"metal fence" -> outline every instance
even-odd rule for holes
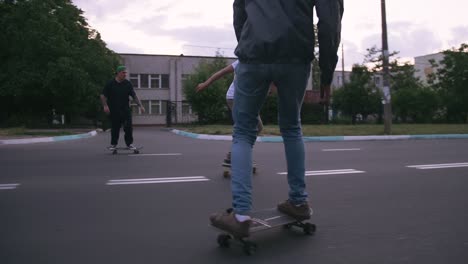
[[[166,127],[170,127],[177,124],[188,124],[196,122],[198,121],[197,115],[192,112],[191,106],[188,102],[184,101],[166,101]]]

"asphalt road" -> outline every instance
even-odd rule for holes
[[[135,128],[135,143],[144,147],[140,155],[119,154],[112,155],[105,149],[109,142],[110,133],[102,133],[92,138],[63,142],[0,146],[0,263],[67,263],[240,263],[418,263],[468,263],[468,140],[427,140],[306,143],[309,199],[315,213],[311,221],[317,225],[317,233],[313,236],[306,236],[300,231],[276,229],[258,233],[250,238],[260,246],[254,256],[245,256],[240,248],[234,244],[230,249],[219,249],[216,242],[217,232],[209,226],[209,214],[230,207],[230,181],[222,177],[223,170],[221,163],[231,143],[227,141],[212,141],[187,138],[156,128]],[[258,165],[258,174],[254,176],[254,209],[271,208],[286,198],[287,191],[283,147],[282,143],[257,143],[254,149],[254,158]]]

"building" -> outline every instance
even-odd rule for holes
[[[190,105],[186,100],[183,91],[183,80],[192,73],[196,67],[202,60],[209,61],[214,60],[216,57],[191,56],[132,54],[119,54],[123,63],[127,68],[127,77],[132,83],[137,94],[146,110],[146,113],[141,113],[136,105],[132,103],[133,117],[133,123],[136,125],[158,125],[167,124],[167,111],[169,103],[173,113],[171,122],[176,123],[189,123],[197,120],[197,116],[192,113]],[[312,80],[310,77],[306,90],[305,101],[318,101],[320,94],[319,89],[313,92],[312,85]],[[237,58],[226,58],[228,64],[234,62]]]
[[[438,69],[438,67],[432,67],[431,61],[435,62],[436,64],[440,64],[441,62],[444,58],[444,54],[442,53],[436,53],[434,54],[425,55],[423,56],[419,56],[414,58],[415,62],[415,77],[420,79],[424,84],[427,84],[430,75],[436,73]]]
[[[192,73],[197,65],[203,60],[209,61],[215,59],[215,57],[206,57],[166,55],[126,54],[119,54],[123,63],[127,68],[127,77],[132,83],[137,94],[146,110],[146,113],[141,113],[136,105],[132,103],[133,117],[133,123],[136,125],[155,125],[166,124],[168,104],[172,104],[173,118],[172,122],[181,123],[188,123],[196,120],[196,116],[192,114],[191,108],[188,102],[186,102],[182,87],[184,79]],[[232,63],[236,58],[226,58],[228,63]]]

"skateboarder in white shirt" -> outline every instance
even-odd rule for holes
[[[240,61],[236,60],[231,64],[213,74],[204,82],[197,85],[196,91],[199,92],[207,88],[214,82],[218,80],[228,74],[234,73],[235,69]],[[234,78],[226,94],[226,102],[228,106],[232,112],[234,104],[235,82],[235,74]],[[258,116],[257,135],[263,130],[263,123],[259,114]],[[225,161],[224,159],[225,164],[229,164],[230,166],[231,160],[231,152],[228,152]]]

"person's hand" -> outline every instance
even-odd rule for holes
[[[108,106],[106,106],[108,105],[104,106],[104,112],[107,114],[111,113],[110,112],[110,110]]]
[[[320,95],[320,103],[328,106],[330,102],[330,98],[331,86],[329,85],[323,85],[321,86]]]
[[[140,108],[141,113],[145,113],[145,108],[142,106],[138,107]]]
[[[207,88],[209,86],[205,83],[207,82],[203,82],[203,83],[198,84],[196,88],[196,92],[199,92]]]

